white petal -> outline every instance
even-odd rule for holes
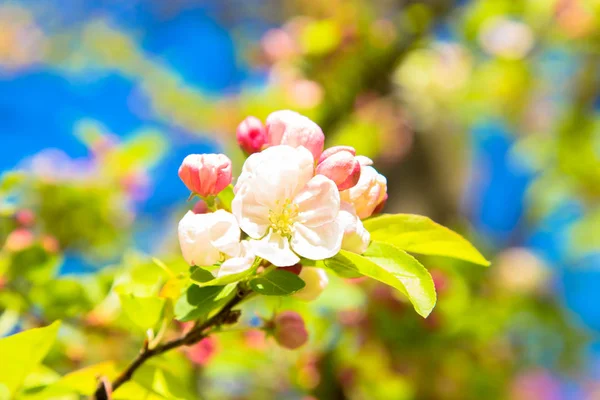
[[[240,251],[239,256],[231,258],[225,261],[221,266],[218,272],[217,277],[222,277],[227,275],[240,273],[249,269],[253,265],[255,258],[255,256],[251,249],[251,244],[247,241],[242,241],[240,247]]]
[[[220,252],[210,243],[210,230],[212,226],[212,216],[209,214],[195,214],[189,211],[181,220],[178,227],[178,233],[181,250],[184,258],[189,265],[208,266],[215,264],[220,259]]]
[[[293,201],[299,207],[298,222],[309,227],[316,227],[334,221],[338,214],[340,207],[340,196],[337,187],[333,181],[322,175],[317,175],[309,181],[304,189],[297,195]]]
[[[276,233],[271,230],[266,237],[258,241],[253,241],[252,248],[256,255],[270,262],[275,266],[282,267],[291,266],[297,264],[300,260],[299,258],[290,248],[289,240]]]
[[[275,200],[293,199],[297,193],[302,190],[314,174],[314,161],[311,153],[303,147],[294,148],[287,146],[275,146],[264,150],[261,154],[262,156],[261,163],[256,165],[253,172],[254,176],[251,189],[257,192],[256,196],[261,203],[268,205],[273,205]]]
[[[329,223],[316,227],[308,227],[299,223],[294,223],[294,231],[292,235],[291,246],[296,253],[305,258],[315,260],[321,260],[335,256],[340,250],[343,237],[343,230],[340,223],[337,219]]]
[[[370,243],[370,234],[364,227],[363,223],[357,215],[353,205],[342,201],[340,208],[338,219],[344,231],[344,235],[342,243],[342,249],[359,254],[365,253]]]
[[[265,235],[270,224],[269,217],[270,207],[259,202],[256,195],[257,191],[252,189],[251,185],[247,185],[240,189],[232,202],[232,211],[238,222],[241,229],[252,238],[259,239]]]
[[[220,251],[230,256],[237,256],[240,251],[240,238],[241,232],[237,221],[234,215],[224,210],[218,210],[211,214],[213,220],[210,232],[210,238],[212,245]]]

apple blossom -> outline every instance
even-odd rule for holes
[[[371,166],[362,164],[361,167],[361,176],[356,186],[344,191],[340,192],[341,201],[347,202],[353,205],[359,218],[364,219],[372,215],[377,206],[386,198],[387,192],[387,181],[385,177],[379,173]]]
[[[231,160],[226,156],[222,154],[193,154],[188,156],[183,160],[178,173],[180,178],[190,191],[204,197],[215,196],[231,183],[232,177],[232,173]]]
[[[267,142],[266,130],[262,122],[257,117],[249,116],[238,125],[236,133],[238,143],[240,146],[246,153],[251,154],[261,151]]]
[[[340,196],[335,183],[325,176],[319,175],[314,176],[314,162],[311,153],[303,147],[275,146],[248,157],[236,186],[236,194],[232,203],[232,211],[239,222],[240,227],[252,240],[253,249],[255,254],[280,267],[292,266],[300,261],[299,255],[308,259],[319,260],[331,257],[339,252],[343,237],[343,230],[338,219],[340,207]]]
[[[317,299],[327,286],[329,284],[329,280],[324,270],[319,268],[307,267],[309,268],[303,268],[299,275],[299,277],[305,282],[306,286],[293,295],[293,296],[301,300],[310,301]]]
[[[340,212],[340,218],[344,231],[344,237],[342,243],[342,249],[359,254],[365,253],[370,243],[370,234],[364,227],[361,220],[357,215],[353,205],[342,201]]]
[[[223,258],[222,253],[231,257],[237,257],[241,251],[240,237],[241,233],[237,221],[233,215],[223,210],[217,210],[215,213],[197,214],[189,210],[179,223],[178,231],[181,250],[184,258],[189,265],[206,266],[212,266]]]
[[[297,312],[289,311],[285,311],[276,315],[273,321],[274,326],[273,335],[276,341],[283,347],[289,349],[296,349],[305,344],[308,340],[308,334],[303,319]]]
[[[335,182],[339,190],[346,190],[356,185],[359,180],[361,172],[361,166],[355,155],[355,151],[352,147],[346,146],[336,146],[325,151],[321,156],[318,165],[316,169],[316,173],[326,176]]]
[[[310,119],[291,110],[282,110],[271,113],[268,117],[266,121],[267,141],[269,146],[286,145],[293,147],[303,146],[310,151],[313,156],[314,160],[318,160],[323,150],[325,137],[320,127]]]

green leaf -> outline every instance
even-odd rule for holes
[[[232,185],[228,185],[224,190],[219,193],[217,197],[219,200],[223,208],[228,211],[231,211],[231,204],[235,196]]]
[[[97,388],[98,382],[98,377],[103,376],[110,380],[114,379],[118,374],[117,366],[112,361],[108,361],[86,367],[67,374],[58,380],[35,393],[28,394],[25,398],[28,400],[40,400],[56,398],[69,395],[78,394],[87,396],[91,396]]]
[[[265,274],[253,279],[249,283],[250,287],[256,292],[264,295],[273,296],[279,296],[290,295],[305,287],[305,282],[296,275],[288,271],[277,268]]]
[[[126,293],[119,293],[119,297],[121,301],[121,305],[123,312],[129,319],[133,323],[143,331],[153,327],[157,324],[161,317],[165,302],[165,298],[153,297],[141,297]]]
[[[366,229],[370,232],[372,240],[391,244],[405,251],[419,254],[450,257],[467,261],[484,266],[491,265],[475,247],[460,235],[424,216],[408,214],[399,214],[393,215],[385,214],[363,222]]]
[[[212,273],[205,269],[198,267],[196,267],[191,274],[190,277],[191,280],[198,283],[203,283],[208,282],[214,280],[214,275],[213,277]]]
[[[182,296],[180,297],[175,305],[175,318],[180,321],[184,322],[198,319],[216,309],[226,302],[229,296],[235,289],[236,285],[232,284],[224,286],[212,286],[202,287],[192,284]]]
[[[50,325],[42,328],[36,328],[7,337],[0,340],[0,393],[5,392],[14,394],[21,385],[29,373],[33,372],[47,354],[55,340],[60,326],[60,321],[56,321]]]
[[[252,266],[248,269],[244,271],[237,273],[226,275],[218,278],[214,278],[212,274],[205,275],[204,273],[197,275],[200,270],[200,268],[192,273],[191,280],[195,282],[200,286],[221,286],[237,282],[246,278],[252,275],[256,270],[260,264],[260,260],[261,259],[257,258]],[[211,279],[207,280],[208,275],[210,275]]]
[[[405,252],[389,244],[373,242],[363,256],[343,250],[333,258],[324,261],[324,265],[335,272],[353,275],[364,275],[389,285],[397,289],[407,296],[418,314],[424,317],[428,316],[436,304],[436,297],[434,284],[430,274],[416,259]]]

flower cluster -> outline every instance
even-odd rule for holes
[[[232,163],[227,156],[220,154],[188,155],[179,169],[179,176],[192,193],[201,197],[208,207],[188,212],[179,223],[179,239],[183,256],[189,264],[204,267],[219,266],[212,271],[216,277],[241,273],[251,268],[257,257],[277,267],[290,267],[301,263],[303,259],[322,260],[335,256],[341,249],[361,254],[369,247],[370,236],[361,221],[379,211],[387,199],[386,179],[372,167],[372,161],[365,156],[357,156],[353,147],[337,146],[324,150],[325,137],[320,127],[308,118],[292,111],[275,111],[267,117],[265,125],[255,117],[249,117],[238,125],[237,139],[241,148],[249,155],[233,188],[234,196],[230,210],[223,209],[214,198],[232,183]],[[313,293],[328,279],[316,276],[306,280],[308,285],[296,295],[301,298],[312,299],[316,297]]]

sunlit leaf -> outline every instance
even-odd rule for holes
[[[324,262],[325,266],[337,273],[342,272],[353,275],[362,275],[372,278],[389,285],[404,293],[411,302],[418,314],[424,317],[429,315],[436,303],[436,297],[434,284],[430,274],[415,258],[403,251],[385,243],[372,242],[370,247],[362,256],[342,250],[338,255]]]
[[[264,295],[273,296],[281,296],[293,294],[305,286],[305,282],[295,274],[281,269],[275,269],[265,274],[253,279],[249,283],[251,288],[256,292]]]
[[[218,198],[220,202],[222,207],[226,210],[230,211],[231,209],[231,204],[235,195],[233,190],[233,186],[229,185],[222,191],[218,194],[217,198]]]
[[[236,285],[232,284],[224,286],[212,286],[202,287],[192,284],[187,290],[179,299],[175,305],[175,318],[181,321],[189,321],[198,319],[208,314],[212,311],[220,307],[226,301],[228,297],[235,289]]]
[[[370,232],[372,240],[391,244],[404,251],[427,255],[442,256],[459,259],[485,266],[491,265],[475,247],[460,235],[424,216],[408,214],[400,214],[392,215],[386,214],[364,221],[365,228]]]
[[[57,321],[46,327],[33,329],[0,339],[0,388],[0,392],[6,392],[14,394],[21,385],[29,373],[33,372],[45,357],[55,341],[61,321]]]
[[[120,293],[119,297],[121,301],[121,306],[124,313],[132,323],[144,331],[155,326],[161,317],[165,302],[165,298],[153,297],[141,297],[126,293]]]

